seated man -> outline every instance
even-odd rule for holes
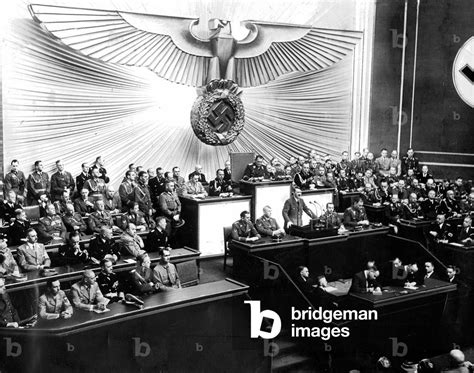
[[[30,222],[27,218],[26,213],[23,209],[17,209],[15,212],[15,220],[11,226],[9,230],[8,235],[10,239],[10,245],[20,245],[26,241],[26,232],[30,227]]]
[[[386,207],[385,212],[386,218],[389,223],[389,226],[392,227],[396,235],[398,233],[398,229],[400,222],[400,220],[403,216],[403,207],[401,203],[399,202],[399,198],[398,194],[393,194],[391,198],[391,203]]]
[[[159,251],[159,249],[168,246],[168,235],[166,232],[166,227],[167,223],[165,217],[161,216],[156,218],[156,228],[149,233],[146,240],[145,247],[147,252]]]
[[[88,189],[87,189],[82,188],[80,192],[80,196],[74,200],[74,207],[75,211],[81,214],[81,216],[89,216],[93,211],[94,205],[89,199],[89,193]]]
[[[64,291],[60,289],[60,284],[59,280],[48,280],[46,286],[46,292],[40,296],[38,303],[38,313],[40,318],[43,319],[50,320],[62,318],[63,319],[67,319],[71,317],[73,313],[73,309]]]
[[[191,196],[200,198],[204,198],[207,197],[207,193],[203,186],[199,181],[199,177],[197,174],[193,174],[192,178],[188,181],[185,183],[185,187],[183,191],[183,195],[187,196]]]
[[[435,268],[433,262],[429,261],[427,261],[424,263],[426,274],[424,275],[424,279],[429,279],[427,278],[434,279],[440,279],[439,275],[434,271]]]
[[[418,199],[416,193],[410,193],[408,201],[408,203],[403,204],[402,209],[403,207],[403,218],[409,220],[411,220],[422,217],[423,213],[420,205],[417,200]]]
[[[80,233],[76,231],[71,233],[66,245],[62,245],[58,250],[58,253],[61,260],[61,265],[64,265],[80,263],[86,263],[89,259],[89,252],[85,249],[81,248],[80,241]]]
[[[139,205],[135,202],[129,202],[128,206],[128,211],[121,216],[121,228],[125,230],[130,223],[135,224],[137,231],[144,231],[148,229],[148,225],[145,219],[145,214],[139,210]]]
[[[95,233],[100,233],[101,227],[106,227],[110,228],[114,231],[121,232],[120,228],[114,225],[113,219],[110,213],[105,210],[105,205],[103,200],[100,199],[95,202],[95,212],[90,214],[88,222],[89,230]]]
[[[112,230],[107,227],[102,227],[99,234],[96,238],[91,240],[89,247],[89,253],[92,261],[97,264],[102,260],[106,258],[111,259],[115,264],[120,258],[120,252],[119,245],[112,240]]]
[[[364,270],[355,274],[352,280],[351,289],[350,287],[350,292],[362,293],[373,292],[380,292],[381,288],[377,280],[377,270],[374,266],[372,268]]]
[[[461,215],[461,209],[459,204],[455,197],[454,191],[451,189],[446,191],[446,198],[443,199],[440,204],[438,208],[438,213],[442,213],[446,215],[447,218],[454,217],[460,217]]]
[[[205,176],[202,172],[202,166],[200,165],[196,165],[195,167],[195,171],[189,174],[188,179],[189,180],[191,180],[195,174],[196,175],[198,176],[197,182],[198,181],[204,186],[208,184]]]
[[[309,271],[307,267],[303,266],[299,266],[298,269],[298,275],[295,282],[303,293],[308,296],[313,294],[315,290],[315,286],[314,288],[315,283],[313,279],[309,276]]]
[[[102,259],[100,264],[101,266],[101,270],[97,278],[97,282],[101,291],[103,295],[111,301],[117,301],[124,298],[124,294],[119,280],[117,274],[113,272],[113,262],[109,259]]]
[[[427,199],[421,202],[421,207],[423,214],[424,218],[428,220],[432,220],[436,219],[437,212],[439,204],[437,200],[435,199],[436,195],[436,194],[435,190],[429,190],[427,194]]]
[[[66,212],[62,219],[67,231],[70,232],[78,232],[82,235],[85,235],[88,229],[86,224],[80,213],[74,211],[74,206],[69,202],[66,206]]]
[[[300,226],[302,225],[302,218],[303,210],[311,218],[316,218],[315,213],[310,209],[309,209],[304,201],[301,197],[302,193],[300,189],[295,189],[292,193],[291,197],[285,201],[284,206],[282,212],[285,224],[284,228],[287,230],[293,225]]]
[[[326,228],[339,228],[341,225],[341,220],[337,212],[335,212],[335,208],[333,203],[330,202],[326,204],[326,210],[319,218],[320,223],[324,224]]]
[[[136,234],[136,226],[132,223],[130,223],[127,228],[120,237],[120,246],[123,253],[127,253],[132,256],[136,257],[142,252],[144,248],[144,244],[142,238]]]
[[[57,214],[61,216],[62,217],[66,213],[67,209],[66,205],[72,203],[70,196],[70,192],[68,188],[65,191],[64,189],[60,196],[53,204],[55,208]]]
[[[133,282],[137,291],[141,294],[147,294],[156,292],[160,290],[160,285],[157,280],[154,273],[150,267],[151,261],[147,253],[143,251],[137,258],[137,267],[131,273]]]
[[[115,191],[113,187],[109,185],[106,189],[106,197],[104,200],[105,210],[111,213],[112,214],[117,214],[121,212],[122,208],[122,204],[121,199],[119,193]]]
[[[264,158],[260,155],[256,155],[254,163],[248,164],[245,169],[244,172],[243,176],[243,180],[255,179],[260,178],[258,179],[263,179],[265,175],[266,171],[266,169],[263,163]]]
[[[473,244],[472,243],[474,239],[474,230],[472,227],[472,219],[470,216],[466,216],[463,221],[463,223],[460,231],[457,238],[457,242],[467,245]]]
[[[56,212],[55,208],[53,204],[49,204],[46,210],[47,216],[40,218],[38,226],[39,235],[42,242],[48,243],[53,241],[56,242],[65,242],[66,236],[66,229],[60,216]]]
[[[232,224],[232,229],[231,236],[233,240],[248,242],[252,242],[257,240],[261,238],[260,236],[251,222],[250,218],[250,214],[247,210],[240,213],[240,219]]]
[[[216,172],[216,178],[210,182],[209,187],[209,195],[212,196],[224,196],[228,194],[233,192],[232,184],[232,180],[228,179],[227,181],[225,178],[224,170],[220,169],[219,168]]]
[[[16,193],[12,190],[10,190],[7,195],[7,197],[4,201],[0,202],[0,218],[3,219],[5,224],[10,224],[14,222],[15,216],[15,210],[23,208],[17,201]]]
[[[82,280],[72,285],[71,290],[72,303],[76,308],[87,311],[104,311],[110,300],[104,297],[96,281],[96,275],[91,269],[85,269]]]
[[[8,248],[7,243],[7,237],[4,233],[0,233],[0,277],[6,276],[19,273],[19,269],[10,249]]]
[[[0,277],[0,327],[5,327],[18,328],[20,325],[20,319],[18,315],[17,311],[13,305],[8,294],[6,293],[5,280],[3,277]]]
[[[369,223],[365,209],[363,205],[363,201],[360,197],[356,197],[353,202],[352,206],[347,208],[344,213],[344,225],[349,227],[362,226],[368,226]]]
[[[270,206],[265,206],[263,209],[263,215],[256,220],[255,226],[257,231],[261,236],[265,236],[274,237],[278,236],[280,237],[285,235],[285,231],[281,228],[275,218],[272,217],[272,210]]]
[[[160,259],[159,263],[155,266],[154,271],[154,275],[161,290],[169,290],[173,288],[181,288],[181,285],[178,273],[174,264],[170,263],[170,250],[167,248],[162,248],[160,251]]]
[[[417,263],[410,263],[406,268],[406,277],[405,286],[420,286],[424,284],[424,277],[419,271]]]
[[[437,214],[436,218],[436,222],[432,223],[428,229],[429,235],[437,242],[441,242],[445,243],[453,241],[454,237],[453,230],[450,224],[446,223],[446,218],[444,214]]]
[[[310,167],[308,162],[304,162],[302,166],[302,170],[299,173],[295,174],[293,182],[300,189],[304,190],[311,189],[315,188],[315,184],[313,179],[313,175],[310,172]]]
[[[32,228],[28,229],[26,239],[28,241],[24,244],[18,247],[17,256],[18,254],[18,262],[20,266],[23,270],[27,272],[37,270],[41,270],[45,268],[50,267],[51,261],[48,254],[45,249],[44,245],[37,242],[38,239],[36,231]]]

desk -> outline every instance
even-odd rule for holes
[[[349,192],[345,191],[341,191],[340,193],[339,191],[339,201],[338,212],[344,212],[347,208],[352,206],[353,202],[356,197],[360,197],[361,193],[357,191]]]
[[[177,232],[183,244],[191,247],[200,251],[203,257],[224,254],[224,246],[223,227],[232,225],[235,221],[239,220],[241,211],[250,211],[250,206],[251,196],[246,196],[235,195],[231,197],[207,197],[204,199],[196,199],[189,197],[180,197],[182,208],[181,216],[187,223]]]
[[[282,211],[285,201],[290,197],[292,180],[272,181],[266,180],[259,182],[244,181],[240,180],[240,193],[252,196],[251,211],[252,220],[255,220],[263,215],[263,208],[267,205],[271,206],[273,210],[273,216],[281,227],[283,227],[284,222],[281,211]]]
[[[370,222],[381,223],[387,224],[387,219],[385,214],[387,207],[387,205],[374,206],[375,205],[364,204],[368,219]]]
[[[54,268],[57,272],[57,274],[46,277],[40,275],[39,271],[26,272],[27,280],[22,282],[8,282],[6,286],[9,292],[35,288],[39,286],[45,285],[48,280],[71,281],[76,281],[82,278],[83,271],[87,267],[97,273],[101,270],[99,266],[86,266],[83,264],[77,264],[73,265],[63,266]],[[197,251],[190,248],[178,248],[171,251],[171,262],[176,264],[187,261],[196,261],[199,257],[200,253]],[[117,273],[130,270],[136,267],[136,262],[130,263],[126,262],[122,257],[114,266],[114,271]],[[152,263],[157,263],[159,260],[159,252],[151,252],[149,255]],[[127,259],[133,259],[131,256]]]
[[[471,285],[474,284],[474,273],[473,269],[474,257],[474,245],[466,246],[455,243],[433,243],[430,247],[435,255],[445,264],[453,265],[458,268],[463,279],[470,283]]]
[[[371,293],[349,293],[351,297],[361,304],[366,308],[377,309],[386,306],[409,301],[416,300],[439,294],[446,294],[456,290],[456,286],[457,285],[442,281],[433,279],[427,279],[424,286],[419,287],[417,290],[408,290],[401,287],[383,287],[389,291],[383,291],[381,295],[375,295]],[[408,293],[400,293],[405,290]]]
[[[262,363],[263,341],[249,339],[250,316],[249,307],[244,301],[249,287],[232,280],[223,280],[160,293],[144,298],[144,309],[119,303],[108,304],[109,312],[99,314],[75,309],[72,319],[39,322],[33,329],[22,329],[0,328],[0,349],[5,352],[7,343],[4,337],[21,345],[23,354],[18,358],[2,355],[2,364],[6,364],[5,371],[18,372],[38,371],[47,372],[74,371],[93,372],[110,372],[167,371],[171,372],[238,371],[256,371]]]

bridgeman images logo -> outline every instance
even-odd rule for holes
[[[280,333],[281,329],[281,320],[278,314],[271,310],[265,310],[261,311],[260,301],[243,301],[250,305],[250,314],[251,318],[250,329],[250,334],[251,338],[256,338],[260,337],[264,339],[272,339],[276,337]],[[265,330],[269,328],[269,331]]]

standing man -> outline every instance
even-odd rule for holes
[[[19,247],[17,252],[19,265],[24,271],[28,272],[36,270],[41,270],[45,268],[50,267],[51,263],[49,256],[46,251],[44,245],[37,243],[37,233],[33,228],[29,228],[27,232],[27,242]]]
[[[154,212],[155,212],[153,208],[152,203],[150,192],[148,185],[148,180],[149,176],[146,171],[140,171],[138,175],[139,177],[137,185],[134,190],[133,195],[133,200],[138,204],[140,211],[144,213],[144,214],[148,224],[150,220]]]
[[[249,211],[242,211],[240,215],[240,219],[232,224],[232,230],[231,235],[232,239],[238,241],[251,242],[256,241],[261,238],[260,234],[257,231],[251,222],[250,215]]]
[[[51,199],[53,202],[61,199],[62,194],[64,190],[69,190],[69,195],[72,196],[75,188],[75,183],[71,173],[64,170],[64,163],[60,160],[56,161],[57,172],[51,176]]]
[[[135,171],[128,170],[125,175],[125,181],[120,184],[119,189],[119,193],[122,205],[122,209],[127,209],[128,203],[134,201],[134,190],[136,185],[135,181],[136,175]]]
[[[275,218],[272,217],[272,210],[270,206],[265,206],[263,209],[263,215],[257,219],[255,224],[257,232],[262,236],[267,236],[272,237],[285,235],[285,231],[281,228]]]
[[[63,319],[67,319],[71,317],[73,313],[73,309],[68,299],[63,290],[60,289],[60,284],[59,280],[48,280],[46,286],[47,288],[45,293],[40,296],[38,303],[38,311],[39,317],[46,320],[50,320],[62,318]]]
[[[16,195],[24,197],[25,193],[26,180],[23,172],[19,170],[19,161],[15,159],[11,161],[11,167],[10,172],[5,175],[4,184],[4,194],[6,195],[11,189],[16,193]]]
[[[43,172],[43,166],[42,161],[38,160],[39,161],[35,161],[35,171],[29,175],[27,182],[28,198],[28,205],[38,204],[39,199],[42,194],[46,194],[48,196],[50,192],[50,184],[49,175],[45,172]]]
[[[106,184],[105,180],[100,177],[101,176],[100,169],[94,166],[91,170],[91,178],[86,181],[83,188],[89,190],[89,194],[91,198],[97,199],[101,198],[106,199]]]
[[[82,163],[81,168],[82,168],[82,172],[76,177],[76,180],[77,194],[79,194],[83,188],[83,187],[85,183],[90,177],[89,170],[89,165],[88,167],[87,163]]]
[[[108,176],[107,177],[107,172],[105,168],[104,169],[105,162],[102,157],[103,156],[98,156],[95,161],[90,170],[90,173],[92,173],[92,169],[94,168],[98,168],[99,172],[99,177],[104,180],[105,183],[108,184],[110,180]]]
[[[402,170],[403,174],[407,173],[408,169],[410,169],[414,170],[415,175],[419,172],[419,161],[414,155],[414,150],[410,147],[407,151],[407,155],[403,157],[402,162]]]
[[[160,213],[166,218],[168,223],[167,230],[168,235],[172,237],[172,226],[177,227],[181,220],[180,221],[181,204],[177,195],[174,191],[174,187],[175,185],[174,181],[167,181],[165,184],[165,192],[162,193],[159,198],[159,203]]]
[[[292,225],[301,226],[302,224],[302,217],[303,211],[312,219],[316,218],[315,213],[310,209],[309,209],[304,201],[301,197],[302,193],[300,189],[294,189],[290,198],[285,201],[282,213],[285,223],[284,227],[287,232]]]
[[[167,225],[166,218],[162,216],[158,216],[156,219],[156,228],[149,233],[146,240],[146,251],[148,252],[157,251],[161,248],[168,246],[168,235],[166,232],[166,227]]]

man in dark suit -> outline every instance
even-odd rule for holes
[[[84,217],[90,215],[93,211],[94,204],[88,199],[89,193],[88,189],[82,189],[80,191],[80,196],[74,200],[74,210]]]
[[[194,175],[198,175],[199,177],[197,181],[198,181],[204,186],[208,185],[208,183],[205,176],[202,172],[202,166],[200,165],[196,165],[195,167],[195,171],[194,171],[188,175],[188,180],[190,180],[192,179]]]
[[[376,278],[378,272],[375,266],[370,268],[369,268],[355,274],[352,280],[351,289],[350,287],[350,292],[361,293],[374,292],[378,292],[382,290]]]
[[[435,269],[433,262],[429,261],[428,261],[423,265],[425,265],[426,275],[425,273],[424,279],[435,279],[439,280],[440,278],[438,274],[434,271],[434,267]]]
[[[293,225],[300,226],[302,225],[302,217],[303,211],[311,218],[316,218],[315,213],[310,209],[309,209],[304,201],[301,197],[302,193],[300,189],[295,189],[292,193],[291,197],[285,201],[282,213],[285,223],[284,229],[287,230]]]
[[[65,189],[69,189],[71,197],[72,196],[75,188],[75,184],[74,179],[71,174],[71,173],[64,170],[64,165],[62,160],[56,161],[57,172],[51,176],[51,200],[54,201],[60,200],[62,194]]]
[[[436,222],[432,223],[428,229],[430,236],[434,238],[438,242],[449,242],[454,240],[454,236],[451,225],[445,222],[446,219],[444,214],[438,214],[436,218]]]
[[[436,218],[437,211],[439,204],[435,199],[436,193],[434,190],[429,190],[427,195],[427,199],[425,200],[421,203],[421,207],[423,212],[424,218],[428,220],[432,220]]]
[[[472,227],[472,219],[470,216],[466,216],[463,221],[463,223],[460,231],[457,238],[457,242],[462,243],[466,245],[471,245],[474,239],[474,230]]]
[[[2,218],[5,224],[9,224],[13,222],[15,218],[15,210],[23,208],[17,201],[17,197],[16,193],[12,190],[10,190],[7,195],[7,197],[0,205],[0,218]]]
[[[314,293],[315,287],[314,288],[315,283],[313,279],[309,276],[309,271],[307,267],[303,266],[299,266],[298,269],[298,275],[295,281],[301,291],[306,295],[311,295]]]
[[[86,163],[82,163],[81,168],[82,168],[82,172],[77,176],[76,177],[76,186],[77,190],[76,191],[76,195],[79,196],[81,191],[82,190],[85,183],[88,179],[90,179],[89,171],[89,167]]]
[[[209,195],[212,196],[219,196],[223,194],[229,193],[233,191],[232,185],[232,181],[229,179],[230,180],[225,180],[225,175],[224,170],[220,169],[219,168],[216,172],[216,178],[210,182],[209,187]]]

